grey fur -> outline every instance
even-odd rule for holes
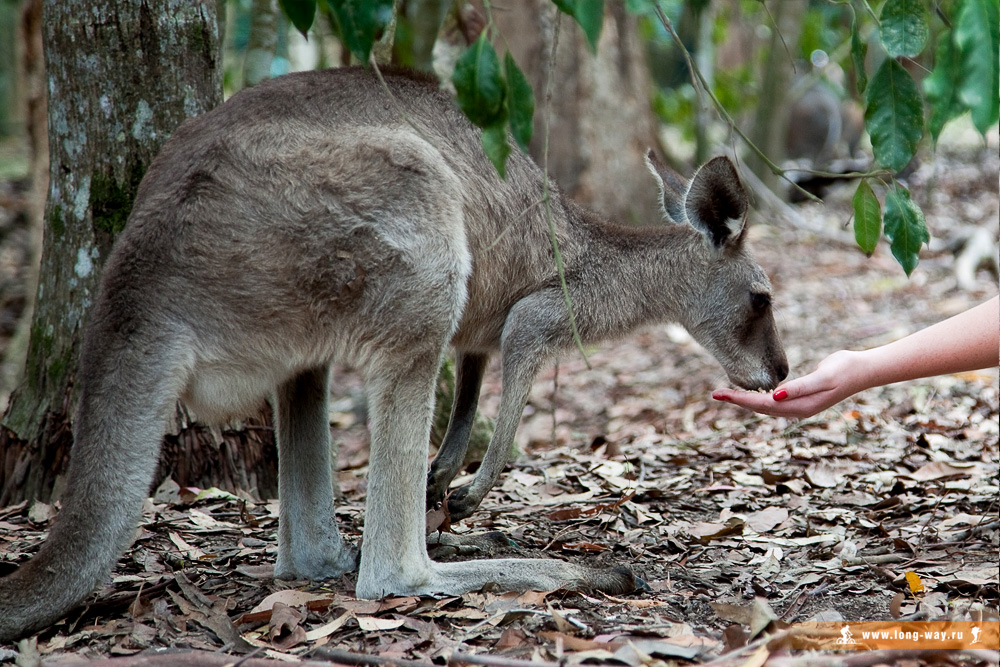
[[[60,619],[106,578],[131,537],[154,472],[165,423],[180,398],[203,419],[218,421],[256,411],[265,399],[275,405],[282,500],[276,573],[279,577],[319,579],[341,575],[357,565],[357,550],[342,539],[334,523],[326,397],[331,363],[349,360],[365,374],[370,399],[371,446],[368,500],[356,593],[369,599],[394,594],[461,593],[494,583],[505,589],[595,588],[617,593],[633,589],[637,581],[627,570],[596,570],[557,560],[508,559],[437,563],[427,557],[424,526],[428,443],[436,370],[450,343],[460,355],[460,396],[446,450],[465,447],[467,412],[474,409],[486,357],[500,351],[505,379],[497,431],[484,464],[457,513],[472,511],[500,473],[535,373],[552,355],[572,347],[565,305],[557,280],[542,199],[543,174],[519,151],[511,156],[503,182],[484,158],[477,131],[431,83],[398,73],[386,73],[393,101],[370,74],[356,68],[287,75],[237,94],[223,106],[180,127],[146,173],[129,221],[109,259],[84,338],[78,375],[82,396],[75,424],[75,443],[62,510],[39,554],[0,582],[0,640],[24,636]],[[745,250],[736,172],[717,164],[698,173],[684,194],[688,220],[641,229],[611,226],[552,190],[552,214],[581,335],[586,342],[616,337],[648,323],[677,320],[717,357],[735,383],[748,387],[772,387],[788,369],[765,295],[770,292],[767,277]],[[455,473],[436,464],[441,493]],[[721,211],[741,219],[703,219]],[[712,204],[721,191],[725,206]]]

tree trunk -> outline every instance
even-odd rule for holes
[[[784,158],[787,125],[791,103],[788,93],[794,67],[794,48],[799,40],[803,16],[807,6],[806,0],[784,0],[769,4],[774,23],[761,77],[760,101],[757,107],[751,138],[757,147],[765,153],[772,162],[779,165]],[[754,152],[747,156],[747,164],[763,183],[773,190],[777,188],[778,178]]]
[[[249,33],[243,73],[243,85],[248,87],[256,84],[271,77],[271,67],[277,43],[277,25],[276,4],[275,0],[253,0],[251,12]]]
[[[557,40],[550,104],[549,172],[566,194],[622,222],[657,222],[661,216],[655,187],[645,165],[646,150],[658,144],[654,117],[649,102],[652,86],[640,42],[636,18],[627,13],[622,2],[606,2],[604,22],[596,54],[591,52],[580,28],[566,15],[559,16],[558,36],[555,28],[556,10],[552,0],[513,0],[502,8],[494,6],[492,16],[512,54],[530,79],[536,98],[535,128],[530,148],[534,158],[541,164],[544,144],[543,96],[552,43]]]
[[[24,101],[23,113],[30,162],[27,216],[27,236],[24,246],[23,265],[18,276],[19,282],[14,299],[23,299],[23,304],[13,335],[0,355],[0,405],[6,406],[11,393],[20,382],[25,364],[29,339],[31,318],[33,312],[42,244],[42,231],[46,194],[48,187],[48,147],[46,93],[41,23],[43,0],[29,0],[23,4],[17,40],[20,44],[20,94]],[[5,294],[3,299],[5,308],[10,295]]]
[[[115,238],[126,223],[137,187],[147,166],[174,129],[186,118],[211,109],[222,101],[222,74],[215,0],[152,0],[140,3],[120,3],[109,0],[51,0],[44,3],[43,38],[48,78],[50,183],[45,215],[45,240],[24,381],[12,396],[0,435],[0,505],[24,498],[50,498],[59,492],[58,478],[65,468],[72,439],[70,421],[75,402],[74,377],[81,327],[97,290],[101,269]]]

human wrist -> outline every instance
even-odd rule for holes
[[[892,369],[886,365],[882,347],[877,347],[872,349],[857,351],[849,351],[849,366],[852,370],[851,376],[846,383],[850,385],[851,394],[878,386],[896,381],[890,377]]]

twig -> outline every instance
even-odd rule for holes
[[[543,99],[543,126],[544,130],[543,153],[543,200],[545,207],[545,214],[556,267],[564,299],[568,312],[570,326],[574,340],[588,369],[591,369],[577,326],[572,302],[566,281],[564,267],[555,228],[552,212],[548,164],[550,133],[549,105],[551,94],[550,86],[553,78],[560,26],[560,12],[556,12],[556,17],[554,22],[552,42],[546,75]]]
[[[880,21],[877,14],[873,9],[867,0],[862,0],[862,4],[877,26],[880,26]]]
[[[700,84],[700,88],[706,93],[719,113],[730,127],[763,162],[771,172],[787,181],[811,201],[820,202],[820,198],[806,190],[789,178],[786,172],[777,165],[746,135],[714,94],[694,60],[674,28],[672,23],[662,10],[658,3],[654,3],[654,9],[660,21],[680,49],[691,72],[695,81]]]
[[[405,108],[389,87],[383,76],[379,67],[373,57],[369,64],[375,73],[384,91],[392,102],[403,121],[409,125],[417,134],[420,138],[429,144],[440,153],[445,154],[434,142],[431,138],[426,135],[415,123],[406,112]]]
[[[793,208],[779,197],[750,170],[746,170],[741,173],[741,178],[749,187],[759,202],[771,210],[778,216],[782,217],[794,227],[798,229],[804,229],[816,233],[822,233],[822,225],[809,222]],[[727,148],[725,154],[732,159],[736,159],[735,148]]]
[[[560,531],[554,536],[551,539],[541,550],[542,552],[549,550],[560,538],[569,533],[578,531],[576,525],[567,526],[567,527]]]
[[[918,536],[920,538],[923,545],[927,545],[927,540],[925,536],[929,528],[931,520],[934,518],[945,498],[945,494],[941,494],[938,498],[937,501],[932,509],[928,514]]]
[[[521,608],[515,608],[505,610],[497,613],[490,617],[470,627],[469,630],[473,631],[491,623],[496,620],[501,619],[510,614],[520,614],[541,616],[549,618],[553,618],[553,614],[548,611],[543,611],[535,609]],[[582,629],[586,628],[578,621],[567,616],[566,615],[565,619],[573,625]]]
[[[558,424],[557,415],[557,405],[559,386],[559,371],[560,365],[558,361],[554,364],[553,383],[551,408],[552,410],[551,442],[554,447],[557,443],[557,428]]]
[[[911,557],[900,554],[884,554],[875,556],[846,559],[842,562],[847,566],[866,565],[880,565],[912,561]]]
[[[777,21],[767,6],[766,2],[761,1],[761,6],[767,15],[773,26],[782,44],[784,50],[792,66],[793,73],[797,72],[794,58],[781,31]]]
[[[931,546],[937,547],[944,546],[950,546],[956,544],[961,544],[965,542],[970,538],[983,531],[1000,528],[1000,520],[987,523],[980,523],[961,532],[954,535],[952,541],[944,543],[935,543]]]
[[[782,641],[794,634],[794,630],[790,628],[771,635],[766,635],[755,640],[742,647],[740,647],[728,652],[709,662],[703,663],[702,667],[720,667],[726,665],[738,664],[742,665],[746,660],[740,658],[750,655],[771,642]]]
[[[253,650],[244,656],[238,661],[231,666],[233,667],[242,667],[248,662],[260,654],[264,651],[264,647],[258,647]],[[219,653],[223,653],[223,651],[219,651]]]

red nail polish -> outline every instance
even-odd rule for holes
[[[781,401],[786,399],[788,395],[786,390],[782,389],[779,389],[773,393],[773,400],[777,401]]]

